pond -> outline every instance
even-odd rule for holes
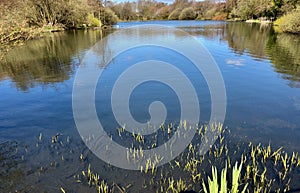
[[[120,169],[99,159],[89,150],[81,139],[75,123],[72,102],[73,87],[81,65],[97,62],[97,69],[102,71],[101,78],[94,80],[98,83],[95,92],[95,107],[98,117],[106,132],[121,145],[130,146],[130,142],[120,137],[118,128],[122,127],[114,117],[111,94],[116,81],[126,69],[135,63],[147,60],[161,60],[174,65],[184,73],[191,80],[199,101],[200,111],[199,124],[208,124],[212,110],[211,90],[203,75],[192,66],[186,58],[180,56],[172,50],[150,45],[156,38],[176,40],[176,44],[184,46],[191,37],[205,47],[216,63],[224,82],[226,93],[226,112],[223,127],[230,130],[228,137],[232,145],[237,143],[270,145],[276,149],[282,146],[286,152],[300,152],[300,36],[276,33],[271,25],[230,22],[206,21],[153,21],[149,22],[121,22],[112,30],[105,31],[89,30],[61,32],[46,34],[44,38],[30,41],[24,45],[9,51],[0,62],[0,161],[2,165],[0,179],[0,188],[5,192],[18,190],[24,192],[57,192],[65,190],[67,192],[97,192],[82,176],[82,172],[91,166],[92,170],[100,174],[101,179],[105,180],[115,192],[122,192],[122,187],[131,192],[156,192],[158,188],[157,177],[149,177],[145,173]],[[146,123],[150,120],[149,107],[153,101],[161,101],[165,106],[167,124],[173,123],[177,124],[181,121],[180,106],[181,98],[167,85],[154,80],[142,83],[134,89],[130,96],[129,104],[131,113],[136,121]],[[114,50],[131,41],[132,34],[123,34],[111,36],[129,27],[147,25],[148,24],[173,27],[186,33],[175,34],[170,32],[159,34],[155,28],[149,26],[146,31],[137,31],[135,35],[141,42],[146,41],[151,43],[135,48],[129,48],[107,63],[106,59],[111,57]],[[295,181],[291,182],[293,189],[300,188],[298,174]],[[175,170],[171,174],[181,179],[187,176]],[[176,75],[170,73],[168,78],[172,81],[180,80]],[[86,77],[92,76],[90,72],[82,75]],[[207,162],[206,167],[209,171],[211,167]],[[189,92],[182,85],[183,92]],[[193,189],[200,188],[196,184]],[[132,79],[138,79],[136,74]],[[203,180],[199,180],[199,186]]]

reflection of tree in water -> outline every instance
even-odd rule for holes
[[[79,64],[85,50],[87,49],[101,39],[101,34],[97,31],[88,30],[90,31],[74,31],[59,33],[54,33],[42,39],[30,41],[25,45],[10,51],[0,63],[0,79],[7,77],[11,79],[17,87],[24,91],[37,85],[47,85],[65,81],[69,79],[74,72],[74,68]]]
[[[211,25],[206,25],[194,27],[189,27],[184,29],[184,31],[185,31],[192,35],[197,36],[204,36],[205,38],[212,39],[216,39],[224,36],[225,30],[226,25],[225,24],[221,24],[213,25],[209,24]]]
[[[47,57],[49,58],[45,58],[38,60],[34,59],[31,61],[18,61],[18,60],[6,62],[5,65],[1,65],[1,71],[4,71],[7,76],[9,76],[16,85],[16,86],[22,90],[27,90],[32,87],[33,87],[37,84],[44,84],[44,85],[63,81],[68,79],[71,72],[70,66],[63,63],[60,63],[62,59],[51,57]]]
[[[295,87],[300,88],[300,37],[295,35],[287,34],[272,34],[269,39],[267,46],[268,54],[276,71],[277,72],[281,74],[283,79],[289,80],[289,84],[291,87]]]
[[[185,28],[184,30],[188,32],[189,34],[197,36],[204,36],[205,38],[224,41],[228,42],[229,47],[237,54],[242,54],[245,52],[249,53],[253,56],[257,58],[266,58],[265,47],[266,49],[266,44],[269,35],[272,30],[272,25],[262,25],[253,23],[253,24],[249,23],[239,22],[228,22],[226,23],[219,23],[215,25],[206,25],[194,27]]]
[[[265,25],[245,23],[239,23],[233,22],[235,23],[228,23],[228,25],[226,25],[226,32],[224,37],[223,37],[228,43],[229,47],[233,49],[233,51],[239,54],[246,52],[250,53],[253,56],[257,58],[266,58],[265,48],[268,37],[273,26],[269,25]]]
[[[47,85],[65,81],[69,79],[74,72],[75,68],[80,62],[86,50],[107,34],[105,31],[102,35],[97,31],[88,30],[90,31],[74,31],[52,34],[48,37],[38,40],[34,40],[29,42],[24,46],[11,50],[4,59],[0,63],[0,80],[9,77],[16,86],[22,90],[26,90],[37,85]],[[300,37],[288,34],[275,34],[271,25],[249,24],[247,23],[229,22],[227,23],[222,23],[191,27],[180,28],[192,35],[199,36],[203,36],[206,38],[224,41],[228,42],[229,47],[236,53],[241,54],[246,52],[258,59],[270,59],[277,72],[282,74],[282,78],[286,79],[290,81],[289,85],[292,87],[300,87]],[[117,44],[123,40],[121,36],[119,40],[105,39],[101,46],[95,46],[92,51],[98,55],[101,62],[100,67],[105,67],[107,60],[114,54],[112,49],[107,47],[108,42]],[[124,32],[124,38],[135,35],[142,39],[157,38],[168,38],[170,34],[166,31],[156,30],[137,30],[134,35],[132,31]],[[185,38],[185,34],[180,32],[174,34],[178,38]]]
[[[288,86],[295,87],[300,87],[300,37],[295,35],[287,34],[276,34],[273,29],[271,25],[256,24],[240,23],[228,23],[226,26],[226,33],[223,33],[222,39],[228,42],[229,47],[233,49],[233,51],[239,54],[248,53],[252,56],[259,59],[270,59],[273,66],[278,73],[282,74],[282,78],[290,81]]]

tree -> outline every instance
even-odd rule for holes
[[[178,20],[181,13],[181,9],[179,8],[178,8],[173,11],[171,13],[168,18],[168,20]]]
[[[160,19],[164,20],[168,19],[168,17],[170,14],[170,8],[169,6],[165,6],[163,7],[162,7],[159,9],[158,10],[155,14],[155,19]]]
[[[195,19],[196,15],[194,9],[192,7],[188,7],[188,8],[183,9],[180,15],[179,14],[179,19],[182,20],[191,20]]]
[[[137,5],[138,12],[141,17],[143,18],[141,19],[148,19],[146,20],[153,19],[154,15],[156,11],[156,2],[151,0],[138,0]]]
[[[273,17],[272,10],[272,6],[269,0],[256,0],[253,2],[255,5],[254,4],[253,17],[258,18],[262,17],[266,17],[268,18]]]
[[[280,10],[283,4],[283,0],[271,0],[271,2],[272,12],[275,19],[276,19],[278,15],[280,12]]]
[[[111,7],[110,7],[112,11],[114,11],[116,15],[117,15],[119,19],[127,21],[129,20],[133,20],[137,19],[136,4],[135,2],[121,2],[123,3],[116,4]]]
[[[178,9],[184,9],[186,7],[190,7],[192,5],[192,1],[186,0],[175,0],[173,4],[171,6],[173,10]]]
[[[296,9],[297,5],[300,1],[298,0],[283,0],[282,3],[282,5],[280,7],[279,14],[284,14]]]
[[[110,7],[109,8],[117,15],[119,19],[123,20],[122,14],[123,4],[119,3],[120,4],[114,4],[110,5]]]
[[[101,12],[101,21],[103,25],[109,26],[117,23],[118,19],[118,18],[114,12],[109,8],[103,8]]]
[[[67,1],[61,0],[26,0],[22,3],[24,3],[25,12],[24,13],[28,23],[31,25],[42,27],[43,26],[53,26],[61,24],[68,28],[72,27],[76,27],[86,22],[87,17],[89,12],[90,12],[90,8],[85,0],[71,0]]]
[[[210,19],[214,16],[215,12],[215,4],[213,3],[209,0],[204,0],[206,1],[197,2],[194,7],[194,9],[197,15],[197,18],[195,19]]]
[[[239,0],[237,6],[237,10],[236,12],[239,17],[243,20],[246,20],[252,18],[256,18],[255,11],[256,4],[255,0]]]
[[[235,9],[237,4],[237,0],[226,0],[225,5],[225,11],[226,13],[230,13],[233,9]]]

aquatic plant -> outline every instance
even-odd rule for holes
[[[228,183],[226,178],[227,174],[227,163],[225,167],[225,168],[222,169],[221,173],[220,184],[218,180],[218,175],[217,168],[214,166],[212,166],[212,178],[208,177],[208,187],[209,191],[208,191],[204,181],[202,183],[203,189],[205,193],[225,193],[229,192],[234,193],[238,193],[239,181],[239,179],[242,167],[242,161],[238,168],[238,164],[237,161],[234,167],[233,166],[232,177],[232,186],[231,191],[228,190],[227,185]],[[241,192],[242,193],[244,193],[246,190],[248,184],[246,184]]]
[[[284,151],[282,147],[272,151],[271,144],[264,146],[260,144],[256,145],[252,143],[246,144],[245,143],[231,144],[228,138],[230,131],[226,129],[220,124],[214,124],[210,126],[205,125],[197,127],[197,133],[194,140],[188,146],[184,152],[179,155],[176,159],[161,167],[157,167],[162,158],[156,155],[156,160],[148,159],[145,166],[140,166],[140,171],[144,176],[143,189],[148,192],[166,192],[177,193],[181,191],[193,189],[197,191],[225,193],[229,192],[234,193],[254,192],[254,193],[275,191],[273,192],[284,192],[289,190],[292,176],[294,169],[300,167],[300,159],[297,153],[290,155]],[[132,140],[131,146],[127,151],[127,161],[131,162],[135,162],[144,157],[144,148],[152,147],[154,143],[159,143],[157,134],[152,139],[152,141],[138,133],[129,135],[125,132],[124,127],[117,130],[120,138]],[[80,183],[87,184],[98,189],[100,183],[104,176],[100,177],[100,175],[90,171],[90,164],[86,172],[82,173],[83,178],[77,179]],[[199,144],[207,140],[205,136],[207,132],[218,132],[221,134],[215,143],[206,154],[202,154],[199,150]],[[169,133],[175,131],[178,127],[174,124],[161,124],[160,129],[163,134],[160,140],[168,140]],[[109,191],[114,192],[114,186],[119,190],[117,192],[125,192],[126,187],[116,186],[114,182],[112,185],[101,186],[107,187]],[[89,164],[88,159],[81,154],[80,159],[84,164]],[[190,127],[184,120],[177,125],[182,126],[186,129]],[[211,173],[206,169],[211,166]],[[276,173],[278,180],[274,180]],[[222,168],[223,167],[218,173],[218,168]],[[154,191],[153,187],[158,187]]]
[[[162,192],[177,193],[181,191],[192,190],[206,192],[210,192],[217,191],[221,193],[229,192],[233,193],[244,192],[252,192],[256,193],[265,192],[286,192],[294,187],[293,176],[299,172],[300,162],[299,154],[294,152],[290,154],[284,151],[283,146],[275,149],[269,143],[265,146],[261,144],[234,142],[229,141],[230,131],[217,124],[210,126],[205,125],[197,127],[197,132],[193,140],[184,151],[172,161],[162,166],[157,167],[163,158],[156,154],[153,160],[144,156],[144,149],[151,148],[153,144],[162,144],[168,140],[168,128],[171,128],[172,134],[175,133],[178,126],[184,126],[187,130],[190,126],[183,121],[177,124],[165,124],[161,126],[159,130],[161,136],[155,135],[150,138],[137,133],[133,136],[123,129],[119,129],[121,137],[128,145],[131,144],[127,151],[127,161],[132,162],[136,162],[140,159],[146,159],[146,165],[140,166],[140,170],[132,173],[138,176],[138,180],[144,180],[141,187],[137,187],[136,184],[131,184],[129,180],[122,184],[118,184],[107,174],[110,172],[121,172],[121,170],[110,165],[100,164],[100,169],[98,164],[91,166],[94,162],[88,149],[82,150],[83,146],[76,144],[76,140],[71,140],[69,136],[60,134],[55,143],[52,143],[52,136],[40,133],[37,137],[35,152],[50,151],[51,159],[36,166],[36,170],[32,171],[33,174],[42,175],[46,175],[50,171],[54,171],[70,164],[70,161],[77,163],[78,171],[70,176],[75,178],[74,183],[89,189],[93,189],[98,192],[127,192],[128,187],[140,188],[141,191],[148,192]],[[205,138],[206,132],[218,131],[221,135],[205,154],[200,151],[200,144],[208,139]],[[13,150],[20,155],[20,159],[24,160],[28,159],[28,155],[32,154],[32,148],[28,146],[21,147],[17,147]],[[61,188],[68,193],[69,187],[61,183],[57,190]]]
[[[99,174],[92,171],[91,170],[91,166],[89,163],[87,170],[88,171],[82,171],[82,175],[77,181],[79,182],[86,181],[87,183],[90,187],[92,186],[96,187],[97,192],[100,193],[109,193],[110,191],[108,184],[102,179],[101,179]],[[82,180],[79,180],[80,179]]]

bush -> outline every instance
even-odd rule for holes
[[[280,31],[292,33],[300,33],[300,9],[298,9],[294,11],[283,16],[276,20],[274,24],[277,25]]]
[[[87,18],[90,8],[85,0],[71,0],[67,1],[63,0],[48,1],[42,0],[23,0],[22,3],[23,8],[21,10],[25,16],[27,23],[31,26],[36,26],[41,27],[46,26],[53,26],[58,24],[63,25],[67,28],[74,28],[81,25],[86,23]]]
[[[29,28],[24,15],[23,4],[17,0],[13,1],[2,1],[0,0],[0,59],[5,55],[6,51],[17,45],[23,44],[26,40],[32,39],[40,35],[41,31],[40,29],[33,28]]]
[[[216,13],[216,9],[214,8],[210,8],[212,9],[207,9],[209,10],[202,12],[204,13],[198,14],[198,15],[196,19],[197,20],[210,20],[214,18],[212,17],[214,17]]]
[[[183,9],[180,15],[179,14],[179,19],[182,20],[194,20],[196,16],[194,9],[192,7],[188,7],[188,8]]]
[[[170,9],[167,5],[166,7],[163,7],[158,10],[155,14],[155,19],[161,19],[165,20],[169,18],[168,17],[170,13]]]
[[[101,21],[103,25],[113,25],[117,23],[118,19],[117,15],[109,8],[105,8],[102,12],[101,10],[102,15],[101,13]]]
[[[100,22],[98,19],[93,16],[93,14],[89,14],[88,17],[88,25],[92,27],[99,27],[101,23]]]
[[[168,20],[178,20],[181,13],[181,9],[174,9],[176,10],[172,11],[168,18]]]
[[[227,19],[227,13],[219,13],[215,15],[212,19],[213,20],[222,20],[223,21]]]

